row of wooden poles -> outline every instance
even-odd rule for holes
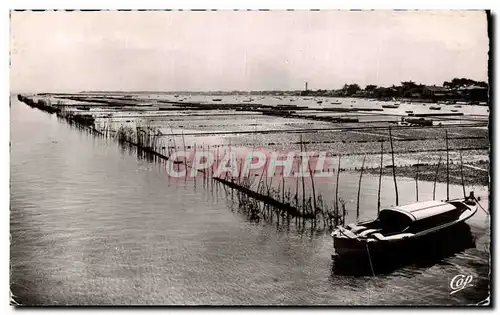
[[[278,190],[272,188],[272,179],[269,184],[264,172],[268,168],[263,168],[256,190],[251,190],[254,182],[248,178],[242,179],[240,173],[238,177],[232,176],[228,181],[227,174],[225,178],[218,178],[210,174],[210,170],[203,172],[204,180],[206,176],[210,176],[216,181],[239,191],[238,195],[242,204],[252,205],[251,216],[255,216],[255,204],[248,202],[249,198],[265,205],[271,205],[279,212],[284,212],[293,216],[316,220],[320,214],[323,218],[324,225],[335,226],[345,223],[346,215],[345,204],[339,196],[339,184],[341,160],[341,155],[339,155],[336,176],[336,184],[334,205],[332,210],[325,204],[323,196],[316,193],[314,177],[310,164],[308,164],[311,184],[312,196],[307,197],[306,193],[304,177],[300,176],[302,194],[299,194],[299,177],[297,177],[294,196],[285,189],[285,181],[282,174]],[[134,129],[130,127],[120,126],[116,134],[119,141],[133,144],[140,149],[158,153],[168,159],[173,153],[170,147],[166,148],[160,131],[150,127]],[[392,164],[392,173],[394,181],[396,207],[399,205],[399,198],[392,132],[389,126],[389,136]],[[381,140],[379,185],[377,199],[377,210],[379,213],[381,206],[381,188],[383,168],[384,142]],[[361,166],[358,186],[356,208],[356,219],[360,218],[360,212],[361,187],[366,155],[365,155]],[[446,129],[446,144],[447,200],[449,200],[449,158],[448,133]],[[433,199],[435,199],[436,184],[442,159],[440,155],[434,180]],[[463,163],[460,149],[460,166],[464,196],[465,198],[465,189],[463,173]],[[301,134],[299,141],[301,153],[308,152]],[[418,202],[418,162],[416,168],[416,198]],[[172,132],[173,148],[175,152],[177,147],[174,133]],[[182,132],[182,147],[186,148],[184,136]],[[190,166],[185,158],[184,163],[186,168]],[[218,163],[219,152],[217,147],[217,157],[216,162]],[[205,145],[202,145],[202,150],[205,150]],[[299,196],[303,198],[299,203]],[[302,154],[300,162],[302,165]],[[196,153],[196,144],[194,148]]]
[[[345,223],[346,215],[345,202],[341,202],[342,212],[339,205],[339,184],[341,160],[341,155],[339,155],[336,176],[336,186],[333,210],[327,207],[321,194],[317,196],[314,177],[310,164],[308,164],[312,191],[312,196],[307,197],[306,193],[304,177],[300,176],[302,194],[299,194],[299,178],[297,178],[294,196],[286,192],[283,173],[277,190],[271,189],[273,176],[269,184],[263,172],[268,168],[264,168],[255,192],[251,190],[254,181],[242,180],[240,173],[238,177],[232,176],[229,181],[225,178],[212,178],[217,181],[239,191],[238,195],[243,204],[248,204],[248,195],[252,199],[265,204],[272,204],[279,212],[284,211],[298,217],[316,219],[320,213],[323,218],[329,218],[323,221],[325,225],[331,221],[330,227]],[[162,133],[158,130],[148,126],[134,129],[130,127],[120,126],[115,134],[120,142],[132,144],[145,151],[154,152],[167,159],[172,155],[172,147],[166,147],[162,139]],[[395,193],[395,205],[399,206],[399,197],[396,170],[392,131],[391,127],[388,128],[392,163],[392,171]],[[377,213],[381,208],[381,188],[383,168],[384,142],[381,142],[378,191],[377,196]],[[366,155],[365,155],[362,162],[358,185],[356,208],[356,219],[360,218],[360,212],[361,187]],[[449,158],[448,131],[445,129],[446,156],[447,200],[450,200],[449,189]],[[433,199],[436,199],[436,186],[442,158],[440,155],[436,170],[433,189]],[[464,199],[466,195],[464,182],[462,154],[460,149],[460,169]],[[416,199],[418,202],[418,187],[419,165],[417,162],[415,179],[416,185]],[[301,153],[307,152],[307,148],[300,134],[300,147]],[[175,133],[171,130],[173,145],[173,151],[177,150]],[[181,135],[183,148],[187,148],[183,131]],[[217,158],[215,162],[219,163],[219,149],[217,146]],[[190,167],[185,158],[184,163],[186,168]],[[204,177],[211,173],[202,171]],[[253,209],[250,216],[256,216]],[[205,151],[205,145],[202,145],[202,150]],[[195,143],[194,147],[195,153],[197,148]],[[229,153],[232,147],[229,143]],[[299,162],[302,164],[302,154]],[[299,203],[299,196],[303,198]],[[105,128],[106,133],[109,128]],[[265,178],[264,183],[261,181]]]
[[[324,226],[336,226],[345,222],[346,213],[345,202],[338,198],[338,187],[336,193],[336,199],[333,210],[327,206],[321,194],[317,195],[313,174],[309,163],[309,172],[312,185],[312,196],[306,196],[306,191],[304,177],[301,177],[302,194],[299,194],[299,178],[297,177],[295,193],[292,198],[290,190],[286,191],[284,178],[282,172],[278,189],[272,187],[273,176],[268,179],[265,166],[263,169],[256,189],[252,190],[253,181],[248,178],[243,179],[241,172],[243,167],[239,166],[240,174],[229,178],[227,172],[224,178],[216,177],[210,169],[198,171],[203,175],[204,184],[209,176],[211,180],[229,187],[231,191],[238,190],[237,195],[241,205],[252,205],[252,210],[248,212],[251,217],[256,217],[256,209],[264,208],[267,212],[271,208],[280,213],[303,219],[314,219],[314,224],[319,214],[322,214]],[[168,159],[173,153],[177,151],[176,138],[172,131],[173,152],[166,148],[158,130],[147,126],[134,128],[121,125],[115,133],[107,126],[101,130],[103,135],[116,137],[120,143],[133,146],[143,151],[160,153],[160,158]],[[183,164],[185,165],[187,178],[187,169],[192,167],[184,156]],[[301,152],[307,151],[301,135]],[[183,148],[187,148],[183,132],[181,136]],[[220,163],[218,149],[216,163]],[[195,154],[198,146],[194,145]],[[202,145],[202,150],[205,151],[205,145]],[[302,196],[302,202],[299,201],[299,196]],[[232,149],[229,145],[229,155]],[[339,177],[337,176],[337,186]],[[262,207],[257,206],[262,203]],[[242,159],[239,164],[242,165]],[[300,163],[302,164],[302,157]]]
[[[141,149],[161,154],[168,158],[172,153],[172,149],[170,146],[166,147],[162,139],[162,133],[158,130],[148,126],[145,128],[137,128],[135,134],[131,127],[119,126],[117,133],[119,141],[132,143]],[[396,202],[396,206],[399,205],[399,199],[392,132],[391,126],[389,127],[389,136],[394,184]],[[381,203],[381,182],[383,166],[383,156],[384,152],[383,141],[381,141],[380,167],[379,182],[377,201],[377,210],[380,211]],[[315,217],[318,211],[314,176],[309,163],[309,170],[311,182],[312,194],[312,205]],[[334,200],[335,217],[338,217],[339,201],[338,190],[340,171],[341,155],[339,155],[337,170],[335,202]],[[360,171],[356,208],[356,217],[359,218],[360,208],[361,185],[366,156],[365,154]],[[450,200],[449,189],[449,158],[448,131],[445,129],[446,148],[447,200]],[[434,182],[433,195],[433,200],[435,197],[436,185],[440,166],[443,158],[440,156],[437,166]],[[302,189],[302,209],[306,209],[306,202],[304,177],[301,177]],[[465,190],[463,170],[463,163],[461,151],[460,149],[460,168],[464,198],[466,194]],[[301,134],[299,143],[301,152],[307,152],[306,144],[304,142]],[[417,162],[416,169],[416,198],[418,202],[418,169],[419,165]],[[174,134],[171,130],[174,151],[177,147]],[[186,148],[184,133],[182,133],[182,148]],[[302,216],[311,216],[311,213],[302,212]],[[256,190],[260,190],[262,175]],[[241,177],[237,178],[241,183]],[[217,147],[217,157],[219,156]],[[202,149],[205,150],[204,144]],[[231,150],[230,144],[228,149]],[[106,131],[110,128],[105,128]],[[232,182],[235,182],[233,177]]]
[[[339,184],[341,160],[341,155],[339,155],[336,175],[336,184],[334,205],[332,210],[325,204],[323,196],[316,193],[314,177],[310,164],[308,163],[312,192],[312,196],[306,196],[304,176],[300,176],[302,192],[302,202],[299,202],[299,176],[296,180],[295,194],[292,196],[289,188],[286,192],[283,171],[277,191],[272,186],[273,176],[268,184],[267,175],[261,174],[256,190],[252,190],[253,180],[242,179],[240,170],[239,177],[231,176],[230,180],[223,178],[216,177],[208,171],[203,171],[204,181],[210,176],[213,180],[237,190],[241,204],[254,205],[263,204],[267,210],[270,206],[279,212],[305,219],[313,219],[314,226],[320,214],[323,218],[324,226],[334,227],[345,223],[347,213],[344,202],[339,196]],[[170,146],[165,146],[163,135],[158,128],[154,128],[148,125],[141,127],[134,128],[122,125],[114,132],[111,132],[110,126],[106,125],[99,133],[106,136],[115,136],[120,143],[136,147],[140,151],[151,157],[168,160],[172,153]],[[399,199],[393,143],[391,126],[389,128],[389,136],[396,203],[397,207],[399,204]],[[360,218],[360,204],[362,179],[366,157],[365,154],[361,167],[358,186],[356,208],[356,219]],[[377,202],[377,211],[380,212],[381,202],[381,185],[383,165],[383,141],[381,141],[381,150],[380,169]],[[449,200],[449,158],[448,133],[446,129],[446,156],[447,200]],[[460,149],[460,167],[464,199],[466,196],[463,171],[463,161]],[[436,170],[433,192],[433,199],[435,199],[436,184],[441,163],[441,155]],[[300,134],[300,147],[301,153],[307,152],[306,146]],[[418,202],[418,162],[416,168],[416,198]],[[174,134],[171,130],[174,151],[177,147]],[[182,131],[182,148],[186,148],[184,135]],[[185,168],[189,167],[186,157],[184,162]],[[255,217],[255,209],[251,211],[251,215]],[[302,153],[299,161],[302,165]],[[217,158],[220,156],[217,147]],[[205,150],[204,144],[201,149]],[[263,172],[268,169],[264,167]]]
[[[399,204],[399,198],[397,182],[396,177],[396,170],[395,166],[393,145],[391,129],[389,126],[389,135],[391,151],[392,165],[394,185],[395,190],[396,206],[400,205]],[[445,130],[446,161],[446,200],[450,200],[449,181],[449,166],[450,164],[449,157],[448,132],[449,131]],[[461,182],[463,193],[464,198],[466,198],[465,181],[464,182],[463,164],[462,151],[458,150],[460,158],[460,166]],[[440,155],[436,169],[433,186],[433,200],[437,199],[436,198],[436,185],[439,173],[440,166],[442,161],[442,156]],[[380,175],[379,179],[378,202],[378,211],[380,211],[380,190],[382,173],[383,155],[383,145],[381,145],[381,156]],[[416,201],[419,202],[418,195],[418,186],[419,166],[419,162],[415,165],[416,167],[416,174],[415,178],[416,188]],[[359,199],[359,190],[358,192],[358,201]],[[363,168],[362,166],[361,174],[362,174]],[[360,179],[361,182],[361,175]]]
[[[285,211],[301,217],[317,219],[318,213],[332,219],[333,225],[344,224],[346,216],[345,203],[341,204],[344,210],[340,213],[338,189],[340,175],[341,155],[339,155],[337,170],[335,196],[333,212],[325,206],[321,195],[316,196],[316,190],[313,173],[308,163],[312,192],[312,197],[306,197],[304,177],[301,175],[302,197],[302,203],[298,202],[298,176],[296,184],[295,194],[293,198],[295,202],[292,207],[292,200],[286,197],[284,179],[282,175],[281,183],[282,187],[276,193],[268,187],[273,183],[268,184],[266,178],[265,186],[261,185],[265,174],[261,174],[259,182],[252,198],[264,203],[273,204],[281,211]],[[116,136],[120,142],[132,144],[143,150],[157,154],[167,159],[173,154],[171,146],[166,147],[162,139],[162,133],[157,129],[148,126],[135,129],[121,125],[117,130]],[[399,205],[399,198],[392,131],[391,126],[388,128],[392,163],[392,172],[394,183],[396,207]],[[230,180],[231,188],[243,191],[248,195],[252,185],[253,181],[242,181],[241,174],[235,179],[233,175]],[[384,142],[381,141],[379,181],[377,199],[377,210],[379,213],[381,206],[381,184],[383,168]],[[365,155],[361,166],[358,186],[356,208],[356,218],[359,219],[360,211],[361,185],[366,157]],[[446,155],[447,199],[450,200],[449,189],[449,158],[448,131],[445,130]],[[433,191],[433,199],[435,199],[436,185],[442,158],[440,155],[436,170]],[[460,167],[464,197],[466,196],[463,171],[463,161],[460,149]],[[300,134],[300,147],[301,153],[307,152],[306,146]],[[419,163],[416,167],[416,199],[418,202],[418,171]],[[175,135],[171,129],[174,152],[177,150]],[[225,179],[213,178],[224,184],[228,185],[227,176]],[[186,148],[184,135],[182,131],[182,148]],[[106,135],[109,130],[108,125],[104,129]],[[217,146],[217,162],[220,153]],[[187,160],[184,160],[185,167],[188,168]],[[262,188],[266,186],[267,192]],[[204,144],[201,150],[205,150]],[[302,153],[300,162],[302,165]],[[203,172],[204,176],[209,173]],[[320,202],[321,208],[317,207]],[[231,144],[228,149],[231,150]],[[195,152],[197,147],[195,144]]]

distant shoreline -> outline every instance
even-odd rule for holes
[[[334,99],[363,99],[377,101],[409,102],[420,103],[441,103],[471,105],[491,106],[490,102],[481,102],[472,100],[452,98],[443,98],[438,100],[434,100],[429,98],[412,98],[404,97],[394,98],[382,97],[350,96],[312,95],[300,95],[300,91],[252,91],[248,92],[238,91],[233,92],[213,91],[158,91],[81,91],[79,92],[54,92],[32,93],[12,93],[12,95],[19,94],[48,95],[83,95],[87,94],[110,95],[122,95],[145,94],[174,95],[224,96],[243,96],[247,97],[256,96],[281,97],[289,97],[312,98],[316,97]]]

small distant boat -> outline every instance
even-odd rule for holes
[[[458,112],[458,109],[451,109],[451,112]]]
[[[322,104],[323,102],[324,101],[321,100],[317,101],[317,104]]]
[[[220,98],[214,98],[211,100],[216,101],[222,101],[222,99]]]
[[[411,110],[406,110],[405,113],[413,113],[413,111]]]
[[[429,109],[432,110],[441,110],[441,107],[439,106],[430,106]]]
[[[463,106],[461,105],[456,105],[453,107],[457,108],[461,108]]]
[[[253,99],[249,98],[251,99],[246,99],[242,101],[244,102],[253,102]]]
[[[411,125],[424,126],[433,126],[433,122],[432,120],[428,120],[424,118],[408,118],[404,121]]]
[[[330,104],[332,104],[336,105],[343,104],[341,102],[335,101],[334,102],[330,102]]]
[[[478,208],[473,191],[467,198],[444,201],[427,201],[389,208],[381,210],[376,219],[355,224],[350,224],[345,227],[340,227],[332,232],[334,250],[336,255],[340,256],[359,255],[365,255],[369,253],[381,253],[389,251],[394,252],[402,249],[421,239],[437,237],[439,233],[467,220],[475,214]]]
[[[392,104],[384,104],[383,103],[382,108],[387,108],[394,109],[399,108],[400,104],[398,103],[394,103]]]

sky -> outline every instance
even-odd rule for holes
[[[337,89],[348,83],[356,83],[363,87],[369,84],[388,86],[410,80],[420,83],[442,85],[443,81],[458,77],[488,81],[488,40],[486,14],[482,11],[209,11],[80,12],[48,11],[44,12],[10,12],[10,83],[12,92],[76,92],[86,90],[163,91],[301,90],[307,80],[310,89]]]

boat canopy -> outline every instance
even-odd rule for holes
[[[452,204],[446,202],[438,201],[426,201],[424,202],[419,202],[407,205],[384,209],[380,213],[381,217],[386,215],[390,212],[391,213],[398,213],[405,216],[413,221],[417,221],[442,214],[457,210],[457,208]]]

